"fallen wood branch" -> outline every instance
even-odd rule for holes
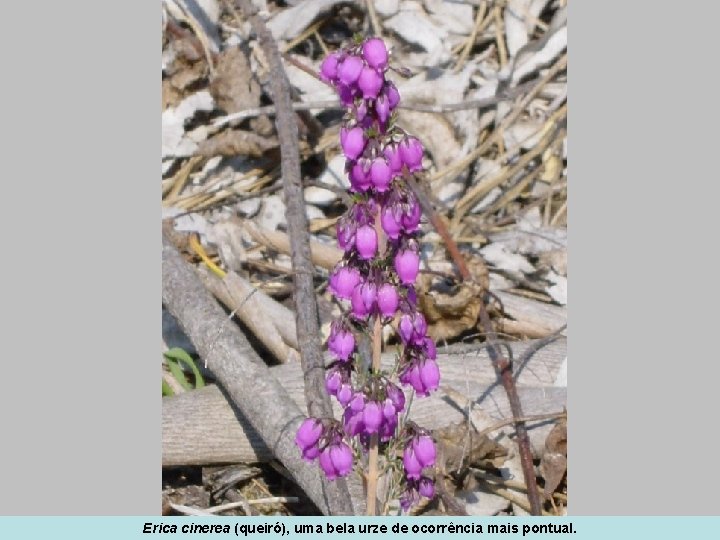
[[[541,334],[543,329],[547,332],[543,335],[551,334],[567,323],[567,308],[561,307],[527,298],[503,291],[492,291],[501,300],[505,313],[517,321],[515,325],[504,322],[505,326],[501,328],[501,331],[510,333],[514,329],[520,332],[528,331],[528,334],[533,334],[532,329]]]
[[[294,314],[290,310],[253,286],[246,280],[233,272],[227,272],[224,278],[220,278],[201,266],[198,270],[201,279],[207,288],[229,309],[235,314],[280,362],[300,361],[297,349]]]
[[[271,231],[260,227],[253,223],[248,221],[243,224],[245,229],[255,241],[264,246],[283,254],[290,255],[290,239],[286,233],[279,231]],[[330,271],[342,258],[343,253],[340,249],[334,246],[323,244],[315,240],[310,239],[310,245],[311,261],[315,265]]]
[[[196,465],[245,462],[263,462],[272,458],[272,454],[244,416],[236,413],[220,390],[214,385],[182,395],[163,399],[163,466]],[[498,421],[512,417],[508,401],[482,346],[463,346],[450,353],[439,352],[438,359],[443,371],[442,389],[424,400],[414,400],[411,409],[410,418],[432,430],[465,419],[465,413],[442,390],[446,388],[470,398],[474,404]],[[527,416],[561,411],[566,403],[566,388],[551,386],[567,353],[565,339],[561,338],[535,352],[524,365],[518,377],[518,389]],[[271,367],[271,373],[299,407],[304,403],[302,373],[297,363]],[[529,425],[530,439],[535,455],[540,456],[544,448],[545,437],[553,425],[547,422]],[[514,358],[518,359],[534,342],[508,344]],[[389,354],[383,356],[383,366],[387,368],[393,361]],[[335,413],[338,418],[341,411],[336,404]]]

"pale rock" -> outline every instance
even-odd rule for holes
[[[445,29],[449,32],[462,35],[469,35],[474,26],[473,8],[470,4],[466,4],[447,0],[424,0],[425,8],[431,13],[431,17],[437,24]]]
[[[330,160],[327,167],[319,177],[317,182],[327,185],[345,190],[349,188],[350,184],[345,171],[345,159],[342,155],[338,155]],[[315,186],[305,187],[305,200],[310,203],[320,206],[325,206],[334,203],[338,198],[338,194],[334,191]]]
[[[496,268],[501,269],[508,272],[529,274],[535,271],[535,269],[524,256],[510,252],[503,243],[492,243],[479,250],[485,260]]]
[[[276,230],[279,224],[283,224],[286,222],[285,215],[287,210],[285,204],[279,195],[271,195],[264,198],[260,212],[257,219],[260,227],[272,231]]]
[[[207,220],[201,215],[197,213],[192,213],[188,214],[183,214],[174,219],[174,227],[177,232],[196,233],[202,237],[206,234],[208,226]]]
[[[301,101],[306,102],[314,101],[337,100],[337,96],[334,89],[328,86],[318,79],[292,65],[286,65],[286,72],[291,85],[299,91]],[[319,64],[314,68],[319,72]]]
[[[552,297],[555,302],[562,305],[567,305],[567,278],[558,274],[555,271],[551,271],[546,274],[546,279],[552,283],[546,290],[548,294]]]
[[[260,208],[261,204],[261,199],[258,197],[254,198],[248,199],[238,202],[235,206],[237,212],[247,218],[251,218],[255,216],[258,212]]]
[[[197,148],[197,140],[188,142],[184,140],[186,122],[193,118],[198,111],[212,111],[216,104],[208,91],[200,91],[182,100],[175,108],[168,108],[161,115],[162,127],[162,157],[181,156],[191,155]]]
[[[279,10],[266,24],[276,40],[290,40],[299,35],[314,21],[321,12],[327,11],[335,5],[344,1],[342,0],[305,0],[290,8]]]
[[[306,215],[308,220],[322,219],[326,217],[325,216],[321,209],[315,206],[307,203],[305,207],[306,211]]]
[[[448,32],[443,28],[439,26],[427,16],[421,5],[414,1],[408,1],[403,3],[402,9],[394,16],[385,21],[385,26],[395,32],[406,41],[418,45],[427,51],[432,56],[439,51],[444,51],[443,42],[448,36]],[[431,65],[430,58],[428,58],[428,64]]]
[[[376,13],[382,17],[389,17],[396,14],[398,12],[400,3],[399,0],[378,0],[374,2]]]

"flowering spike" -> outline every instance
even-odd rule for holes
[[[421,216],[420,204],[404,178],[421,170],[424,151],[421,142],[395,125],[400,95],[392,81],[387,80],[389,53],[381,38],[363,39],[360,35],[354,43],[329,55],[320,65],[320,77],[335,87],[346,112],[340,131],[340,145],[347,160],[345,170],[349,179],[352,204],[336,225],[338,243],[344,252],[343,261],[330,273],[328,289],[337,300],[349,303],[349,314],[332,323],[326,346],[333,359],[326,372],[325,388],[344,408],[341,423],[331,419],[307,419],[298,430],[296,443],[304,459],[317,461],[329,480],[347,475],[354,465],[350,440],[356,438],[358,450],[378,449],[377,442],[390,444],[379,448],[398,448],[392,440],[403,441],[403,460],[404,478],[401,482],[400,504],[405,511],[422,497],[433,498],[435,491],[429,468],[435,466],[436,448],[427,432],[400,419],[406,403],[403,390],[374,363],[372,369],[361,371],[356,350],[356,332],[369,334],[376,323],[387,324],[400,313],[397,330],[402,349],[395,371],[400,384],[412,386],[418,396],[425,396],[439,387],[436,345],[428,335],[428,324],[418,309],[417,295],[414,286],[420,267],[418,232]],[[402,66],[392,66],[395,72],[403,71]]]

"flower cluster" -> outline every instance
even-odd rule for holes
[[[428,432],[409,424],[398,429],[400,416],[405,407],[405,395],[399,386],[375,369],[360,377],[356,336],[361,332],[369,334],[375,320],[396,325],[398,340],[402,346],[397,372],[400,384],[413,388],[419,396],[427,396],[439,386],[439,375],[435,344],[427,334],[427,322],[419,310],[414,284],[420,268],[419,244],[416,238],[421,216],[420,203],[405,181],[406,176],[422,170],[424,150],[418,139],[405,133],[395,122],[395,110],[401,99],[395,84],[385,79],[390,54],[380,38],[371,38],[329,55],[321,65],[321,78],[335,87],[347,111],[340,135],[353,204],[337,223],[337,241],[345,256],[329,276],[329,291],[348,307],[346,314],[332,323],[327,346],[333,360],[326,373],[326,389],[344,408],[342,421],[307,419],[301,426],[296,441],[306,460],[318,459],[328,478],[346,475],[352,467],[348,441],[356,436],[363,450],[368,448],[371,436],[376,435],[381,444],[404,444],[403,461],[405,491],[401,498],[404,509],[418,500],[418,496],[433,497],[434,491],[432,478],[422,475],[423,470],[435,464],[435,446]]]

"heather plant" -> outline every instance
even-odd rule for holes
[[[396,124],[396,109],[401,99],[396,86],[385,77],[389,69],[389,55],[385,43],[380,38],[368,38],[331,54],[322,63],[319,76],[335,88],[346,110],[340,133],[340,144],[345,157],[352,204],[337,223],[337,241],[345,256],[329,276],[329,290],[345,308],[342,316],[332,323],[327,348],[333,359],[326,372],[326,389],[344,408],[341,421],[330,418],[307,418],[297,431],[296,444],[307,461],[317,461],[329,480],[348,475],[355,465],[367,464],[368,514],[374,514],[378,475],[388,475],[389,497],[398,497],[405,512],[422,497],[433,498],[435,489],[431,471],[436,459],[435,445],[428,431],[406,420],[406,398],[399,384],[425,397],[438,388],[439,378],[435,344],[427,334],[427,323],[419,309],[414,285],[420,266],[418,235],[421,213],[420,203],[406,182],[407,176],[422,170],[423,148],[421,142]],[[399,345],[395,368],[386,373],[380,369],[383,325],[394,325]],[[373,344],[372,363],[367,369],[357,349],[362,333],[369,336]]]

